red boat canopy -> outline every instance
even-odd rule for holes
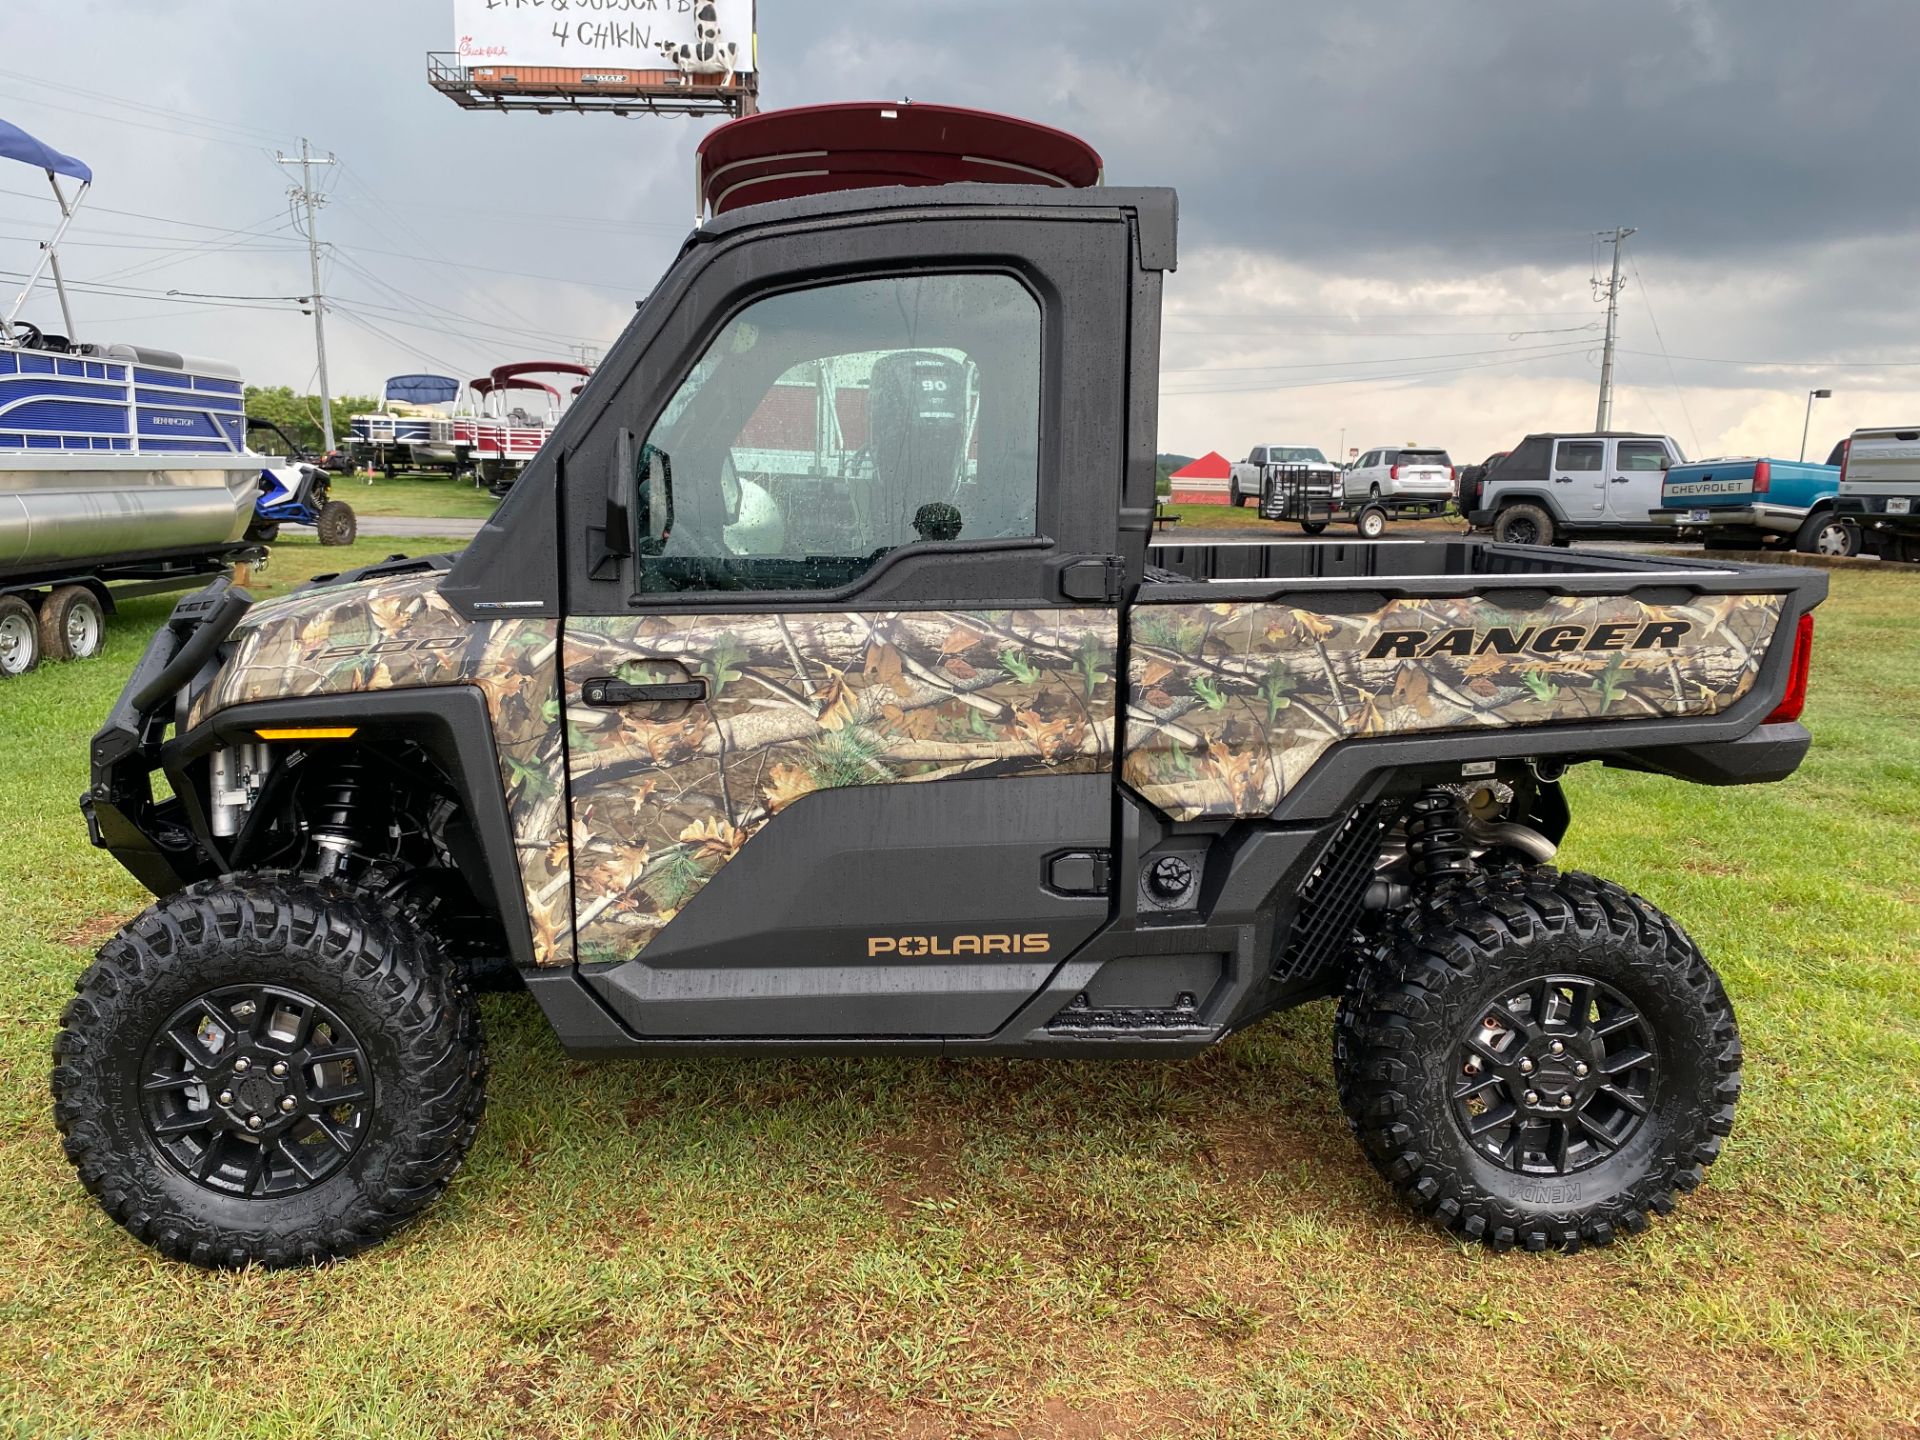
[[[555,362],[531,361],[506,364],[495,367],[491,372],[492,385],[496,388],[507,388],[519,377],[536,374],[550,374],[569,375],[584,378],[590,377],[592,373],[590,368],[574,362]],[[553,388],[536,383],[519,388]]]
[[[929,104],[858,102],[774,110],[730,122],[710,132],[698,147],[696,162],[697,206],[716,216],[749,204],[869,187],[973,182],[1083,188],[1101,184],[1103,165],[1100,155],[1079,138],[1050,127],[990,112]]]

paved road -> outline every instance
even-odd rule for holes
[[[458,519],[374,516],[361,516],[359,527],[360,533],[369,537],[436,538],[470,540],[475,536],[483,522],[477,519]]]

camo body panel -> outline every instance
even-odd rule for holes
[[[1142,605],[1130,611],[1129,688],[1122,778],[1151,804],[1176,820],[1267,815],[1331,747],[1349,739],[1574,722],[1698,716],[1719,713],[1749,692],[1779,625],[1783,602],[1778,595],[1722,595],[1671,606],[1644,604],[1626,597],[1555,597],[1536,607],[1508,608],[1494,596],[1396,600],[1366,615],[1333,615],[1263,603]],[[1495,627],[1514,633],[1566,626],[1580,635],[1573,650],[1507,654],[1480,642]],[[1685,626],[1672,647],[1584,649],[1595,634],[1630,647],[1648,624]],[[1419,633],[1448,650],[1413,655],[1373,653],[1410,648],[1392,633]]]
[[[1117,611],[1110,609],[786,614],[658,615],[569,621],[563,646],[579,960],[627,959],[640,951],[775,814],[813,790],[843,786],[1104,772],[1113,767],[1117,705]],[[636,683],[682,681],[704,677],[709,697],[703,704],[587,707],[579,699],[584,681],[604,676]]]
[[[193,708],[189,723],[197,724],[220,709],[252,701],[453,685],[473,685],[483,692],[491,721],[537,964],[564,965],[573,961],[571,872],[566,851],[564,735],[557,692],[559,623],[551,619],[467,620],[440,596],[436,575],[409,575],[294,594],[253,607],[235,635],[235,653]]]

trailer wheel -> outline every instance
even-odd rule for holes
[[[1594,876],[1541,870],[1476,879],[1414,910],[1355,967],[1335,1023],[1335,1070],[1342,1104],[1366,1155],[1404,1200],[1445,1228],[1495,1248],[1569,1251],[1638,1231],[1700,1183],[1731,1129],[1740,1086],[1741,1048],[1734,1013],[1717,977],[1683,930],[1648,902]]]
[[[1308,536],[1318,536],[1326,530],[1328,522],[1324,521],[1300,521],[1302,531]]]
[[[39,617],[40,642],[45,658],[57,661],[89,659],[98,654],[104,642],[105,618],[103,607],[93,592],[82,586],[70,585],[56,588],[42,606]]]
[[[1861,535],[1858,527],[1849,520],[1829,510],[1821,510],[1811,515],[1802,524],[1793,541],[1793,548],[1801,553],[1843,558],[1857,555],[1861,547]]]
[[[42,656],[42,647],[38,620],[32,607],[18,595],[0,596],[0,677],[27,673],[37,666]]]
[[[487,1066],[475,997],[439,946],[390,903],[293,875],[259,871],[201,883],[149,908],[112,938],[77,982],[53,1046],[53,1114],[67,1155],[104,1210],[136,1237],[171,1257],[205,1267],[300,1266],[351,1254],[398,1229],[444,1190],[471,1144],[482,1112]]]
[[[1378,539],[1386,532],[1388,522],[1385,510],[1379,506],[1370,504],[1362,508],[1355,521],[1357,529],[1361,537],[1367,539]]]
[[[357,535],[357,519],[353,510],[345,501],[329,500],[320,510],[315,523],[319,543],[324,546],[342,546],[352,544]]]

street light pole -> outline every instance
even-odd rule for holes
[[[1803,422],[1803,434],[1799,457],[1801,461],[1805,460],[1806,445],[1810,428],[1810,419],[1812,405],[1815,399],[1824,399],[1831,398],[1833,391],[1824,388],[1810,391],[1808,395],[1805,420]]]

